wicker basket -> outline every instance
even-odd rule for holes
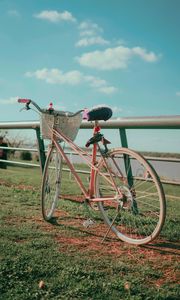
[[[59,114],[54,115],[47,113],[41,113],[40,127],[42,138],[47,139],[51,139],[52,137],[52,129],[59,129],[62,133],[73,141],[76,137],[82,120],[82,114],[80,113],[74,116],[71,116],[69,112],[67,115],[57,115]]]

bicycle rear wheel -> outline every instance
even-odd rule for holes
[[[107,236],[111,230],[122,240],[128,243],[139,245],[146,244],[150,242],[157,237],[161,230],[165,220],[166,210],[165,197],[161,183],[156,173],[150,164],[139,154],[127,148],[121,148],[110,151],[105,157],[100,160],[95,178],[95,191],[96,197],[111,198],[111,200],[106,200],[98,204],[104,220],[109,227],[105,236]]]
[[[52,146],[49,152],[47,157],[43,175],[43,177],[41,195],[42,212],[43,218],[47,221],[49,221],[53,216],[57,203],[60,192],[61,177],[62,167],[61,155],[58,152],[55,146]]]

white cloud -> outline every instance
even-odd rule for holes
[[[119,47],[111,48],[107,48],[106,50],[102,51],[97,51],[85,53],[81,56],[76,58],[80,65],[84,66],[101,70],[123,69],[127,68],[131,58],[132,58],[137,55],[141,58],[147,62],[154,62],[158,60],[160,58],[153,52],[149,52],[145,49],[138,47],[130,48],[122,46],[117,46]]]
[[[104,87],[100,87],[98,90],[98,91],[107,95],[111,95],[117,92],[118,89],[112,86],[102,86]]]
[[[83,21],[85,22],[81,22],[79,26],[79,31],[80,29],[81,33],[89,31],[92,31],[93,33],[94,34],[98,32],[103,32],[103,29],[97,24],[90,21]]]
[[[122,46],[118,46],[120,47],[113,48],[109,48],[104,51],[96,51],[83,54],[81,57],[77,57],[77,61],[81,64],[80,65],[86,66],[92,68],[103,70],[109,70],[113,69],[126,68],[129,60],[131,56],[131,50]]]
[[[100,36],[94,36],[92,37],[87,37],[79,40],[76,44],[77,47],[84,47],[94,45],[105,45],[109,44],[109,41],[108,41],[104,39]]]
[[[79,34],[81,37],[85,37],[83,36],[87,37],[90,37],[96,35],[96,33],[94,29],[85,29],[87,30],[80,31]]]
[[[85,78],[86,81],[90,83],[91,86],[95,88],[99,88],[103,86],[106,86],[107,84],[106,80],[93,76],[89,75],[86,75]]]
[[[154,52],[150,52],[148,53],[146,49],[139,47],[136,47],[132,48],[132,53],[133,53],[139,56],[144,60],[148,62],[155,62],[159,59],[159,55],[158,57]]]
[[[180,91],[177,91],[176,93],[176,97],[177,95],[179,98],[180,94]]]
[[[0,99],[0,104],[5,105],[16,104],[19,97],[17,96],[15,97],[11,97],[7,99]]]
[[[112,86],[110,86],[106,80],[93,76],[89,75],[85,75],[79,71],[75,70],[70,71],[66,73],[58,69],[52,69],[42,68],[44,69],[33,71],[35,72],[26,72],[25,75],[27,77],[33,77],[37,79],[45,81],[46,83],[53,84],[61,84],[61,85],[65,84],[73,86],[82,84],[86,83],[87,84],[91,87],[97,90],[98,92],[109,95],[113,94],[118,91],[118,89]]]
[[[90,22],[91,21],[85,21],[81,23],[78,28],[79,28],[79,32],[80,38],[78,42],[76,43],[76,47],[85,47],[93,45],[108,45],[109,43],[110,42],[106,40],[100,35],[103,33],[103,29],[102,28],[98,26],[98,24]]]
[[[54,84],[63,84],[76,85],[83,81],[82,80],[83,76],[82,75],[79,71],[73,70],[69,72],[65,73],[58,69],[51,69],[43,68],[43,69],[35,71],[36,72],[27,72],[25,75],[28,77],[34,77],[38,79],[46,81],[47,83]]]
[[[35,15],[36,18],[47,20],[54,23],[61,22],[61,21],[76,22],[76,20],[71,13],[67,11],[61,12],[56,11],[52,10],[45,10]]]
[[[109,85],[106,80],[96,77],[92,76],[91,76],[86,76],[84,77],[85,81],[89,82],[90,86],[94,88],[99,92],[107,95],[111,95],[117,92],[118,90],[117,88]]]

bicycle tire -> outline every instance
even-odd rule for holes
[[[108,226],[108,230],[105,235],[106,238],[111,230],[121,240],[130,244],[141,245],[149,243],[157,237],[162,229],[165,220],[166,212],[166,203],[163,188],[158,175],[150,164],[143,156],[136,152],[127,148],[116,148],[118,149],[113,149],[107,153],[106,157],[101,158],[97,167],[98,169],[95,175],[95,197],[114,197],[115,200],[99,202],[98,205],[102,215],[103,219]]]
[[[61,156],[55,146],[52,146],[48,154],[46,161],[44,170],[43,175],[41,194],[41,201],[42,213],[44,220],[49,221],[51,220],[54,214],[59,196],[60,192],[61,179],[62,165]]]

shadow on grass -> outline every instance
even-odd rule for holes
[[[83,226],[83,221],[85,221],[85,218],[80,216],[76,217],[68,216],[64,216],[60,218],[58,217],[53,217],[48,223],[58,228],[58,227],[68,232],[69,232],[70,235],[78,237],[83,240],[83,238],[94,238],[99,240],[100,244],[103,244],[103,240],[106,233],[108,229],[104,224],[95,223],[95,227],[94,225],[87,228]],[[141,245],[137,246],[138,249],[152,250],[161,255],[167,255],[180,256],[180,244],[177,242],[171,242],[168,240],[164,240],[158,239],[146,245]],[[127,246],[131,246],[136,248],[137,247],[134,245],[126,244],[115,236],[107,236],[104,241],[105,243],[118,246],[118,243],[122,248],[122,245]],[[72,220],[73,224],[69,224]],[[81,224],[78,222],[80,220]]]
[[[60,224],[58,221],[59,217],[55,217],[51,218],[48,223],[55,226],[60,227],[64,229],[69,230],[72,232],[74,232],[85,235],[86,236],[100,238],[98,239],[103,240],[106,233],[108,227],[102,230],[101,225],[98,224],[98,230],[96,229],[95,228],[97,224],[98,223],[93,223],[95,224],[87,228],[83,226],[83,221],[85,221],[85,218],[81,217],[73,217],[67,216],[60,219],[63,220],[71,220],[69,219],[77,220],[81,220],[82,222],[82,230],[81,228],[76,226],[76,225],[73,226],[69,224]],[[116,236],[112,237],[108,237],[108,235],[105,240],[107,242],[121,242]],[[91,231],[87,230],[89,229],[93,229]],[[104,234],[101,232],[104,231]],[[92,231],[93,230],[95,231]]]
[[[150,244],[142,246],[144,248],[154,250],[160,252],[162,254],[168,254],[180,256],[180,244],[178,243],[166,241],[158,241],[157,243],[155,242],[152,244]]]

